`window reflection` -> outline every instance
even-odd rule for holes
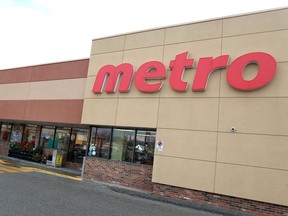
[[[69,161],[73,162],[82,163],[84,156],[86,155],[89,129],[77,128],[64,127],[50,126],[45,126],[29,124],[23,125],[19,124],[15,124],[3,123],[0,122],[0,141],[5,141],[10,142],[12,147],[22,150],[27,150],[32,151],[37,148],[43,150],[43,154],[49,159],[47,160],[52,160],[52,157],[54,150],[58,150],[57,154],[62,154],[63,158],[63,161]],[[98,147],[98,151],[97,156],[107,158],[109,158],[111,135],[112,128],[99,128],[97,138],[96,135],[96,130],[94,127],[91,133],[95,132],[91,139],[91,141]]]
[[[111,135],[112,129],[110,128],[92,128],[91,135],[90,145],[88,153],[89,156],[95,156],[104,158],[109,159],[110,144],[111,140]]]
[[[42,128],[40,143],[40,147],[41,146],[44,148],[53,148],[54,138],[55,127],[52,127],[46,126]]]
[[[12,131],[10,139],[10,142],[14,144],[20,144],[22,140],[23,132],[23,125],[13,125]]]
[[[0,137],[0,141],[9,141],[10,133],[11,133],[12,125],[8,124],[2,124],[1,129]]]
[[[81,164],[86,153],[88,136],[88,129],[81,129],[73,128],[71,136],[70,145],[70,147],[68,151],[68,161],[76,162]]]
[[[90,140],[88,152],[87,156],[92,156],[115,160],[124,161],[142,164],[153,165],[154,155],[154,151],[156,136],[156,131],[152,130],[143,130],[119,128],[104,128],[92,127],[91,130]]]
[[[27,144],[31,146],[35,147],[35,145],[37,145],[39,141],[39,136],[40,126],[34,125],[26,125],[25,128],[23,136],[23,144]]]
[[[110,146],[111,138],[111,132],[112,130],[108,128],[98,128],[97,132],[96,141],[96,149],[98,150],[97,152],[97,156],[100,157],[108,159],[109,157]]]
[[[154,153],[155,142],[156,132],[152,131],[145,131],[139,130],[137,131],[136,142],[134,158],[135,163],[146,164],[153,165]]]
[[[64,150],[62,151],[67,152],[69,147],[69,143],[70,135],[71,128],[57,128],[55,137],[54,148],[60,150]]]
[[[91,131],[90,142],[88,154],[88,156],[96,156],[96,135],[97,129],[96,127],[92,127]]]
[[[135,140],[135,130],[117,129],[113,129],[113,134],[111,150],[111,158],[112,160],[116,160],[132,162],[133,160],[133,156]]]

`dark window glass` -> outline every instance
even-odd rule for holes
[[[142,164],[153,165],[154,155],[155,142],[156,138],[156,132],[152,130],[137,130],[121,128],[105,128],[91,127],[90,141],[89,145],[89,149],[87,153],[88,156],[92,156],[115,160],[131,162]]]
[[[134,158],[134,162],[136,163],[153,165],[154,153],[155,141],[156,133],[155,131],[151,131],[139,130],[137,132],[135,149]]]
[[[26,125],[24,131],[22,144],[23,143],[24,145],[33,146],[33,148],[38,144],[39,140],[39,138],[40,126],[34,125]]]
[[[53,148],[54,139],[54,135],[55,129],[56,128],[52,127],[45,126],[44,128],[43,126],[41,133],[40,146],[42,146],[44,148]]]
[[[22,142],[23,130],[23,125],[13,125],[12,130],[11,136],[10,138],[10,142],[16,144],[18,144]]]
[[[113,129],[113,134],[111,152],[111,159],[113,160],[117,160],[124,161],[133,162],[133,158],[135,139],[135,130],[121,129]]]
[[[96,156],[104,158],[109,159],[109,154],[111,139],[111,134],[112,130],[108,128],[99,128],[97,129],[96,142]]]
[[[12,125],[6,124],[2,124],[1,129],[0,137],[0,141],[9,141],[10,133],[11,133]]]
[[[103,158],[109,159],[110,145],[111,141],[111,137],[112,129],[110,128],[99,128],[93,127],[91,131],[90,144],[88,154],[88,156],[95,156]]]
[[[97,129],[96,127],[92,127],[91,131],[90,142],[89,147],[88,156],[96,156],[96,133]]]
[[[60,150],[62,150],[67,153],[69,145],[70,135],[71,128],[57,128],[56,131],[55,139],[54,144],[54,148]]]
[[[86,129],[73,128],[72,131],[70,143],[70,147],[69,147],[67,160],[70,161],[80,163],[82,163],[83,159],[83,158],[85,155],[87,147],[88,133],[88,131],[90,130]]]

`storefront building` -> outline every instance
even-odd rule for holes
[[[158,29],[93,40],[90,59],[60,64],[69,64],[69,69],[66,75],[61,76],[56,71],[62,69],[55,64],[50,70],[41,69],[41,73],[32,67],[31,72],[26,68],[1,71],[0,84],[1,99],[0,112],[2,147],[8,130],[10,143],[20,139],[17,135],[17,131],[23,131],[23,137],[28,137],[27,130],[39,135],[39,141],[34,140],[46,149],[60,149],[67,152],[67,161],[76,162],[85,156],[83,167],[84,178],[151,191],[155,194],[188,200],[265,215],[288,215],[288,114],[288,72],[288,8]],[[74,152],[76,146],[81,147],[81,152],[69,160],[69,151]],[[48,137],[54,137],[52,142],[46,141]],[[28,79],[21,73],[30,74]]]
[[[64,165],[78,169],[82,168],[81,164],[87,148],[87,142],[89,134],[89,127],[81,124],[81,117],[82,113],[84,92],[89,59],[43,65],[3,70],[0,71],[0,138],[0,153],[2,154],[29,160],[44,161],[44,157],[50,161],[54,150],[58,150],[62,152]]]

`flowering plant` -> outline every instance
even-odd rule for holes
[[[34,161],[37,162],[46,163],[47,158],[42,154],[38,153],[36,153],[34,157]]]
[[[24,140],[21,144],[22,151],[31,152],[33,151],[34,145],[35,143],[33,139],[31,142],[25,141]]]

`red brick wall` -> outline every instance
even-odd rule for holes
[[[212,193],[177,187],[155,183],[152,183],[152,166],[148,166],[104,159],[98,158],[87,157],[85,162],[84,173],[84,178],[98,181],[108,183],[116,184],[142,190],[153,191],[154,195],[172,197],[170,198],[189,200],[192,202],[211,205],[219,207],[241,211],[263,216],[288,215],[288,207],[245,199],[222,195]]]
[[[79,170],[79,172],[82,168],[82,163],[76,163],[67,161],[63,161],[63,167],[70,168],[70,169]]]
[[[267,203],[244,199],[233,197],[215,194],[211,193],[188,189],[155,183],[153,185],[153,193],[157,195],[163,196],[167,196],[172,198],[189,200],[200,203],[212,205],[220,207],[243,211],[250,213],[264,216],[273,215],[288,215],[288,206],[283,206]]]
[[[9,147],[9,143],[8,142],[4,142],[0,141],[0,155],[6,155],[7,156],[8,155]]]
[[[84,178],[109,183],[116,184],[129,187],[143,190],[152,191],[153,186],[152,183],[152,166],[144,165],[129,163],[118,161],[109,160],[98,158],[87,157],[85,162],[84,173]]]

